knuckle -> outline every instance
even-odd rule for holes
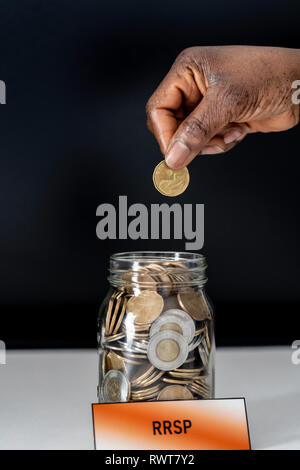
[[[200,48],[196,46],[193,47],[190,47],[183,49],[177,57],[174,64],[175,66],[176,67],[185,66],[190,64],[194,59],[196,51],[197,50]]]

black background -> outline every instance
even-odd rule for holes
[[[300,2],[266,1],[158,1],[40,0],[11,0],[0,3],[0,77],[7,85],[7,104],[0,107],[1,268],[0,301],[1,308],[0,337],[10,347],[42,347],[95,346],[97,309],[108,287],[106,270],[110,253],[125,250],[184,250],[184,241],[99,241],[96,236],[96,207],[103,202],[117,204],[119,195],[127,195],[129,204],[140,202],[146,204],[166,202],[154,189],[151,178],[153,169],[161,158],[157,144],[145,125],[145,103],[182,49],[192,45],[244,44],[300,47]],[[250,136],[239,146],[224,156],[199,157],[190,165],[191,183],[180,203],[205,203],[205,245],[203,251],[208,260],[208,292],[216,308],[217,326],[217,343],[221,345],[290,343],[300,335],[299,306],[299,183],[299,127],[283,133]]]

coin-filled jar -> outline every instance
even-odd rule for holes
[[[206,266],[205,258],[199,254],[184,252],[126,252],[112,255],[110,259],[109,277],[110,289],[101,306],[98,321],[99,376],[98,395],[99,402],[103,403],[114,402],[205,399],[214,397],[214,352],[215,348],[213,314],[212,308],[204,289],[206,278],[205,274]]]

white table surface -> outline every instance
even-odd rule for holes
[[[97,352],[92,350],[36,350],[34,351],[8,351],[6,365],[0,365],[0,449],[93,449],[93,436],[91,410],[91,403],[96,401],[97,369]],[[226,348],[217,350],[216,369],[216,397],[246,397],[252,449],[300,449],[300,365],[293,365],[291,361],[291,348],[284,347],[266,348]]]

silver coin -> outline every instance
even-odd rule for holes
[[[187,358],[189,352],[188,349],[188,343],[182,335],[170,330],[164,330],[153,335],[150,339],[147,353],[150,363],[160,370],[171,370],[181,366]]]
[[[130,393],[130,386],[129,382],[124,374],[118,370],[109,370],[106,374],[103,380],[102,391],[102,395],[105,402],[125,402],[128,400]]]

